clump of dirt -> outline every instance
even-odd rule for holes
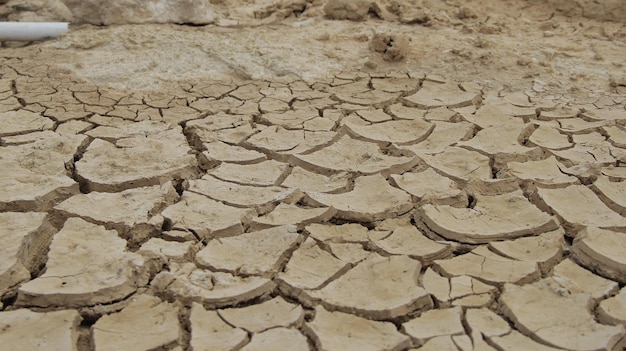
[[[325,13],[328,18],[340,20],[345,19],[358,21],[367,19],[370,6],[370,1],[364,0],[328,0],[324,8]]]
[[[376,33],[369,42],[369,50],[376,52],[381,53],[384,60],[389,61],[401,61],[406,57],[408,46],[408,40],[403,36],[380,33]]]

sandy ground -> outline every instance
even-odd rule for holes
[[[626,127],[625,20],[615,2],[595,3],[580,1],[573,8],[559,1],[488,1],[477,2],[380,2],[347,13],[361,20],[337,20],[323,1],[264,2],[231,8],[219,1],[212,25],[143,24],[100,26],[75,23],[63,38],[33,43],[5,42],[0,50],[0,228],[5,244],[0,250],[0,343],[13,349],[72,350],[622,350],[626,345]],[[25,11],[23,6],[7,17],[55,19],[66,15],[50,10]]]

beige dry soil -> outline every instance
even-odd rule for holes
[[[163,1],[64,1],[0,1],[1,20],[72,21],[69,32],[59,38],[30,43],[2,42],[0,59],[0,348],[8,350],[93,350],[248,351],[255,350],[360,351],[623,350],[626,345],[626,4],[623,0],[350,1],[328,0],[200,1],[171,1],[191,8],[158,7]]]

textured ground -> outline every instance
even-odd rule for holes
[[[434,28],[372,19],[362,22],[330,21],[312,13],[309,19],[288,17],[283,24],[261,24],[257,27],[179,27],[171,25],[76,27],[62,39],[26,45],[11,43],[0,49],[0,264],[0,343],[18,350],[622,350],[626,345],[626,95],[623,78],[623,24],[556,16],[543,19],[530,9],[529,16],[488,29],[483,16],[458,16],[459,26],[441,20],[445,11],[431,17]],[[553,50],[552,58],[521,54],[541,47]],[[526,41],[516,41],[510,29],[529,29]],[[576,27],[604,29],[570,33]],[[558,51],[554,32],[563,31]]]

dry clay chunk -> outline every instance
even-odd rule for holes
[[[335,277],[346,272],[350,267],[349,262],[345,262],[319,247],[313,239],[307,239],[292,255],[283,271],[279,273],[278,281],[279,287],[289,295],[296,296],[301,293],[301,289],[316,289]]]
[[[406,255],[424,262],[429,262],[433,260],[445,257],[452,253],[452,247],[446,244],[436,242],[428,238],[423,234],[414,226],[402,226],[396,228],[390,235],[381,240],[374,241],[373,244],[390,254],[395,255]]]
[[[212,272],[208,270],[199,269],[193,264],[187,263],[180,266],[174,266],[171,272],[162,272],[154,278],[152,285],[158,285],[166,294],[179,299],[189,300],[217,307],[230,306],[262,296],[274,290],[275,284],[269,279],[255,276],[245,277],[235,276],[229,273],[221,272]]]
[[[535,234],[557,229],[558,225],[552,217],[532,205],[524,196],[520,190],[502,195],[488,196],[476,195],[476,205],[472,208],[458,208],[445,205],[424,205],[421,210],[423,220],[429,228],[445,238],[466,243],[485,243],[495,240],[511,239],[526,235]]]
[[[572,248],[572,252],[574,259],[587,268],[609,278],[626,285],[626,233],[619,232],[592,227],[587,227],[581,231],[574,241]]]
[[[225,351],[238,350],[249,341],[246,331],[231,326],[221,319],[217,312],[211,310],[207,311],[201,304],[193,302],[191,310],[191,314],[189,319],[191,324],[191,336],[190,345],[194,351]]]
[[[63,136],[46,130],[45,137],[24,145],[0,147],[0,186],[3,190],[0,194],[0,210],[25,212],[30,211],[47,211],[58,201],[80,192],[77,182],[67,175],[66,163],[70,162],[79,148],[87,142],[87,136]]]
[[[17,310],[0,312],[0,345],[9,350],[48,351],[78,351],[77,347],[78,335],[77,328],[81,322],[81,318],[77,311],[69,310],[56,311],[52,312],[38,313],[25,309],[19,309]]]
[[[343,219],[370,222],[400,215],[407,212],[413,208],[413,204],[410,195],[403,191],[396,188],[392,187],[382,175],[374,175],[372,176],[361,176],[356,179],[354,189],[349,192],[341,194],[307,193],[311,201],[317,204],[335,208],[337,212],[336,216]]]
[[[428,309],[433,306],[431,298],[424,289],[417,286],[416,280],[421,267],[420,263],[405,256],[399,256],[383,257],[372,253],[368,258],[361,262],[357,266],[319,290],[304,292],[312,298],[319,301],[329,309],[359,314],[372,319],[388,319],[403,316],[410,312],[420,309]]]
[[[368,175],[383,172],[400,173],[409,169],[416,165],[417,161],[415,157],[397,156],[399,157],[387,155],[382,152],[377,144],[353,139],[348,136],[344,136],[330,145],[312,153],[301,155],[293,155],[292,161],[297,165],[316,172],[332,173],[344,171],[347,172],[357,172]]]
[[[232,207],[198,194],[190,192],[184,192],[179,202],[165,209],[161,214],[169,221],[168,224],[172,229],[185,230],[190,230],[196,233],[202,239],[208,239],[218,237],[225,237],[242,234],[244,230],[242,223],[249,222],[250,218],[255,214],[255,210]]]
[[[131,350],[151,350],[175,344],[179,337],[178,309],[173,304],[161,302],[159,298],[147,295],[141,295],[132,299],[131,303],[120,312],[101,317],[93,326],[93,337],[96,350],[102,351]]]
[[[71,218],[66,221],[64,226],[53,238],[48,255],[47,269],[44,274],[20,287],[18,291],[18,304],[22,305],[43,307],[58,306],[77,307],[108,303],[122,299],[129,295],[148,282],[149,274],[141,255],[126,251],[127,242],[119,237],[116,231],[92,224],[77,218]]]
[[[391,184],[404,190],[421,200],[433,203],[451,205],[458,203],[467,203],[467,197],[454,181],[435,172],[431,167],[426,170],[421,172],[407,172],[401,175],[391,174]]]
[[[0,295],[4,294],[7,289],[21,282],[29,280],[36,269],[45,262],[48,246],[55,230],[46,219],[46,213],[38,213],[32,212],[28,213],[6,212],[0,214],[0,236],[3,240],[3,243],[0,247]]]
[[[308,339],[296,329],[279,328],[275,328],[260,333],[256,333],[252,338],[249,344],[242,348],[241,351],[255,351],[278,350],[303,351],[309,351]]]
[[[406,332],[419,343],[422,344],[428,340],[435,337],[440,336],[463,335],[465,332],[462,323],[462,310],[459,306],[454,308],[433,310],[425,312],[418,317],[407,322],[402,325]]]
[[[300,242],[301,237],[292,226],[282,226],[273,228],[210,241],[207,246],[197,253],[196,260],[200,266],[207,267],[219,271],[227,271],[234,274],[255,275],[262,275],[276,272],[287,259],[288,251]]]
[[[421,120],[397,120],[367,125],[361,125],[349,123],[344,126],[357,138],[362,138],[369,141],[394,143],[401,144],[414,144],[423,141],[432,131],[435,127],[434,124]]]
[[[362,318],[349,314],[338,312],[330,312],[319,305],[315,311],[315,319],[311,322],[305,324],[304,329],[305,333],[312,339],[317,349],[331,351],[369,351],[392,350],[401,350],[411,345],[411,342],[409,337],[397,331],[396,327],[392,323],[386,322],[378,322]]]
[[[48,118],[44,117],[37,113],[21,109],[23,110],[14,111],[0,112],[0,137],[9,136],[7,135],[23,134],[36,131],[49,130],[54,127],[54,121]]]
[[[187,179],[192,178],[196,171],[196,159],[190,152],[190,148],[179,126],[150,136],[134,136],[116,141],[115,144],[99,139],[94,140],[87,149],[82,159],[76,163],[76,170],[79,178],[85,181],[90,191],[119,191],[125,189],[137,187],[162,184],[173,179]]]
[[[189,191],[203,195],[217,201],[220,201],[227,205],[237,207],[251,207],[262,213],[269,212],[279,201],[289,201],[294,200],[299,196],[304,195],[294,189],[287,189],[275,186],[263,187],[244,185],[225,181],[206,175],[200,179],[189,180]]]
[[[336,211],[333,207],[308,208],[304,208],[289,204],[280,204],[269,213],[265,215],[256,217],[252,219],[251,229],[260,229],[284,225],[295,225],[300,230],[310,223],[319,222],[324,222],[329,220],[335,215]]]
[[[512,283],[521,284],[535,280],[540,277],[540,273],[536,263],[514,260],[497,255],[484,246],[481,246],[468,253],[445,260],[438,260],[434,262],[434,269],[450,276],[458,276],[467,275],[487,282],[500,283],[510,282]]]
[[[626,327],[626,288],[622,288],[619,293],[615,296],[603,301],[599,305],[598,310],[598,315],[599,321],[603,323],[608,324],[616,325],[620,323]]]
[[[443,106],[453,108],[475,105],[482,99],[478,93],[463,91],[453,82],[441,83],[437,83],[430,81],[424,81],[423,86],[414,94],[401,99],[409,106],[418,107],[424,109]]]
[[[613,228],[626,227],[626,219],[606,206],[589,188],[583,185],[574,185],[560,189],[538,189],[536,195],[538,198],[537,205],[554,213],[559,216],[563,220],[566,230],[571,229],[575,230],[587,226],[594,226],[604,228]]]
[[[124,236],[136,240],[141,240],[160,233],[164,218],[158,215],[161,210],[168,205],[172,204],[179,198],[173,185],[169,182],[161,186],[145,187],[125,190],[119,193],[103,193],[93,192],[86,194],[78,194],[55,206],[56,210],[67,216],[79,216],[115,229]]]
[[[300,326],[304,319],[304,312],[301,306],[288,303],[280,296],[262,303],[241,308],[233,308],[218,310],[220,316],[231,325],[256,333],[277,327],[283,327]]]
[[[591,351],[600,350],[611,350],[624,335],[625,331],[623,326],[610,326],[598,324],[587,308],[590,296],[586,294],[574,294],[562,296],[548,288],[546,284],[536,283],[532,285],[519,286],[512,284],[506,284],[500,299],[502,310],[506,317],[512,320],[517,328],[524,333],[551,346],[569,350]]]

